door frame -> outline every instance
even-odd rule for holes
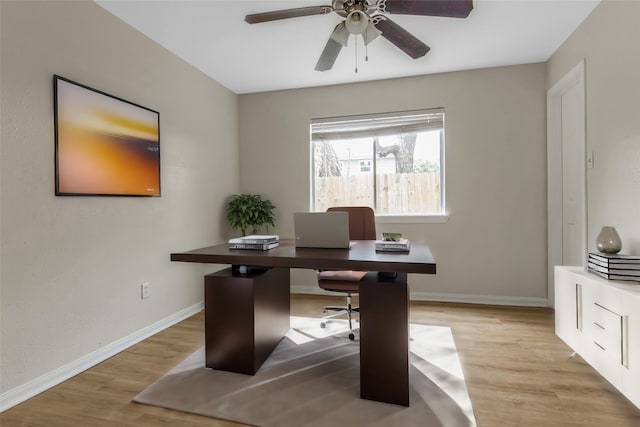
[[[549,307],[554,307],[554,265],[562,265],[563,243],[563,195],[562,188],[563,178],[562,145],[562,95],[576,86],[581,87],[583,92],[583,124],[584,128],[582,146],[583,163],[582,186],[583,199],[582,214],[582,243],[583,267],[587,257],[587,197],[586,185],[587,181],[586,172],[586,97],[585,60],[583,59],[554,85],[547,93],[547,215],[548,279],[547,299]]]

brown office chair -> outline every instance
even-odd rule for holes
[[[359,293],[359,281],[366,275],[367,271],[339,271],[327,270],[318,272],[318,284],[321,289],[334,292],[347,293],[347,306],[324,306],[321,327],[325,328],[327,319],[341,315],[346,314],[349,322],[349,339],[354,341],[355,337],[353,332],[352,323],[352,312],[359,312],[359,307],[353,307],[351,301],[351,295]],[[351,206],[349,207],[333,207],[326,210],[330,212],[336,211],[343,212],[349,213],[349,236],[350,240],[376,240],[375,219],[374,211],[370,207],[358,206]],[[335,313],[329,314],[330,310]]]

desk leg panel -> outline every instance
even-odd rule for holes
[[[206,366],[210,368],[248,374],[254,374],[275,348],[289,328],[290,301],[289,286],[289,268],[275,268],[260,272],[241,275],[229,268],[205,276],[205,352]]]
[[[360,308],[360,367],[361,398],[409,406],[409,333],[408,290],[406,273],[399,273],[395,279],[378,278],[376,273],[368,273],[361,283],[359,300]]]
[[[288,268],[272,268],[266,273],[267,277],[255,283],[254,294],[254,319],[255,371],[257,371],[290,329],[290,272]]]

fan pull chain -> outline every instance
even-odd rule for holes
[[[354,42],[355,48],[355,73],[358,73],[358,65],[357,48],[357,44],[358,46],[357,40],[357,36],[355,39],[355,44]]]
[[[365,46],[365,61],[368,62],[368,47],[367,38],[366,40],[367,32],[363,33],[363,38]]]

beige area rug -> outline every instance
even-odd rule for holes
[[[424,426],[466,427],[476,425],[474,416],[452,334],[449,328],[410,324],[410,407],[406,407],[359,399],[359,341],[348,341],[346,321],[332,320],[324,330],[319,327],[319,319],[292,317],[290,331],[254,376],[208,369],[204,367],[204,346],[134,398],[135,402],[258,426],[288,427],[299,426],[373,426],[377,427]]]

